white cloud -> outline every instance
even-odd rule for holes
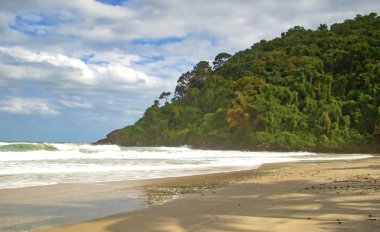
[[[111,63],[111,64],[116,63],[125,66],[131,66],[132,62],[138,61],[140,60],[140,56],[132,54],[125,54],[123,51],[117,50],[113,51],[93,51],[92,55],[94,56],[89,59],[90,63],[100,63],[104,62]]]
[[[3,0],[0,15],[8,25],[0,25],[5,31],[1,33],[4,44],[13,44],[20,45],[29,50],[39,50],[56,54],[63,54],[71,58],[87,54],[91,51],[94,55],[92,61],[109,61],[111,65],[119,64],[133,69],[131,62],[153,54],[163,56],[164,61],[145,63],[138,71],[145,70],[148,76],[168,77],[167,72],[176,77],[187,69],[178,71],[178,67],[188,68],[190,63],[194,64],[200,60],[210,59],[220,52],[234,52],[248,47],[262,39],[271,39],[292,26],[299,25],[314,29],[320,23],[331,23],[353,17],[358,13],[367,13],[380,10],[380,5],[379,1],[369,0],[358,1],[352,0],[340,1],[318,0],[283,0],[231,1],[227,0],[211,1],[196,0],[192,1],[140,0],[129,0],[122,6],[111,6],[92,0],[81,0],[51,1],[31,0],[21,4]],[[17,26],[19,24],[25,24],[25,30],[37,30],[41,27],[47,33],[43,36],[34,37],[26,35],[22,28],[10,30],[9,25]],[[137,46],[129,43],[136,39],[153,39],[153,44],[149,46]],[[154,40],[168,39],[166,38],[179,37],[184,39],[178,42],[165,44],[154,44]],[[77,77],[74,81],[91,82],[91,70],[88,74]],[[79,63],[74,67],[82,73],[86,72],[85,67]],[[157,64],[167,63],[162,70]],[[119,55],[124,56],[123,61]],[[19,38],[15,37],[17,33]]]
[[[45,116],[56,116],[60,114],[60,113],[51,106],[50,105],[46,100],[35,98],[29,98],[9,97],[5,98],[7,99],[0,100],[0,111],[9,113],[18,114],[24,114],[28,115],[35,114],[39,114]]]
[[[74,100],[60,100],[59,102],[64,106],[68,108],[75,108],[88,109],[92,109],[93,107],[92,103],[80,101]]]
[[[166,85],[165,81],[157,77],[148,75],[131,67],[125,66],[131,64],[131,61],[137,60],[137,56],[129,56],[122,54],[106,53],[100,53],[94,56],[93,63],[86,64],[78,58],[71,57],[61,54],[54,54],[46,52],[39,52],[31,51],[21,47],[0,47],[0,79],[34,80],[35,81],[55,83],[56,88],[75,89],[82,88],[98,91],[131,90],[156,89]],[[106,63],[97,64],[97,60],[104,60]]]
[[[280,33],[279,29],[287,28],[289,22],[309,27],[327,20],[341,20],[349,16],[353,18],[352,14],[379,9],[379,3],[373,0],[353,1],[338,1],[334,2],[327,0],[285,0],[231,1],[227,0],[211,1],[195,0],[191,1],[141,0],[133,0],[127,1],[124,7],[118,6],[111,6],[87,0],[88,1],[65,1],[65,6],[75,8],[84,19],[77,23],[63,26],[59,28],[59,33],[78,36],[87,40],[110,41],[116,41],[120,40],[127,41],[142,38],[163,38],[175,36],[184,37],[190,34],[206,34],[214,36],[222,41],[229,42],[224,46],[228,47],[233,43],[235,48],[243,48],[250,45],[256,38],[264,36],[273,36],[273,32]],[[326,19],[326,13],[331,17]]]
[[[59,54],[52,54],[44,52],[34,52],[21,47],[0,47],[0,68],[4,68],[7,72],[2,72],[2,78],[29,79],[44,79],[62,77],[65,79],[83,84],[91,84],[95,82],[95,77],[93,73],[81,60],[67,57],[67,56]],[[63,70],[70,71],[66,69],[71,69],[71,71],[64,75]],[[10,70],[14,70],[16,72],[11,72]]]

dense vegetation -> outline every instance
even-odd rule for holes
[[[226,53],[217,54],[213,64],[201,60],[192,70],[181,75],[171,103],[167,102],[170,92],[164,92],[145,113],[135,124],[112,132],[98,143],[112,143],[129,146],[173,146],[187,144],[197,147],[220,149],[278,150],[345,151],[379,152],[380,130],[380,19],[375,12],[365,16],[361,16],[329,26],[322,24],[315,31],[296,26],[271,41],[262,40],[251,47],[232,56]]]

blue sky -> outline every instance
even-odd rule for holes
[[[183,73],[189,70],[200,60],[212,61],[219,52],[233,53],[246,48],[263,39],[272,39],[296,24],[314,30],[321,23],[332,24],[357,15],[380,11],[380,1],[372,0],[238,0],[183,1],[179,0],[64,0],[31,0],[27,1],[9,0],[1,0],[0,8],[0,141],[37,141],[92,142],[104,137],[110,131],[134,123],[163,91],[173,91],[178,77]]]

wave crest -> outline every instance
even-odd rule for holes
[[[42,150],[47,151],[56,151],[58,150],[55,146],[47,144],[38,144],[22,143],[18,143],[16,144],[12,144],[0,145],[0,152],[19,152],[34,151],[38,151]]]

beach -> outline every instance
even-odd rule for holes
[[[0,232],[19,232],[58,227],[62,225],[73,224],[149,208],[154,208],[158,205],[169,205],[174,199],[205,197],[209,195],[218,196],[213,191],[218,192],[241,184],[256,185],[265,178],[273,175],[289,165],[307,165],[317,162],[321,163],[342,160],[348,161],[361,160],[372,157],[368,154],[337,154],[300,152],[272,152],[201,150],[188,147],[122,147],[114,145],[95,146],[90,144],[64,143],[5,143],[0,143]],[[237,187],[236,192],[240,191]]]
[[[39,231],[43,232],[100,231],[205,231],[330,231],[380,231],[380,157],[349,161],[319,161],[271,164],[264,165],[256,170],[237,172],[152,180],[144,184],[142,188],[147,197],[151,196],[151,201],[162,201],[165,197],[169,199],[174,195],[179,197],[162,204],[155,204],[143,209],[70,225],[60,226]]]

